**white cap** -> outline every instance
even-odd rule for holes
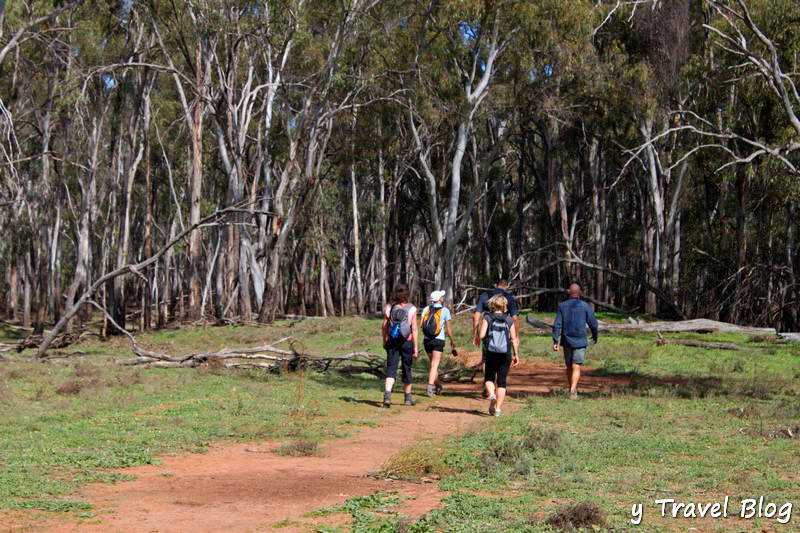
[[[430,301],[433,302],[437,302],[443,297],[446,295],[446,291],[442,290],[434,290],[430,295]]]

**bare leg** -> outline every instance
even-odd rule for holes
[[[428,354],[430,359],[430,369],[428,381],[428,384],[433,385],[439,381],[438,370],[442,355],[442,352],[438,351],[434,351]]]
[[[385,381],[385,391],[390,393],[392,389],[395,382],[395,378],[389,378],[387,377]]]
[[[572,365],[568,365],[565,369],[566,377],[568,386],[571,390],[572,369]]]
[[[496,407],[497,409],[501,409],[506,393],[506,388],[504,387],[499,387],[496,389],[497,399],[497,403]]]
[[[484,383],[484,388],[487,394],[487,397],[490,397],[495,394],[495,386],[494,382],[488,381]]]
[[[580,377],[581,369],[581,365],[577,364],[573,364],[571,367],[571,385],[570,392],[576,392],[578,384]]]

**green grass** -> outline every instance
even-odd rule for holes
[[[598,373],[632,380],[630,385],[568,401],[560,394],[528,397],[523,408],[499,420],[487,420],[478,432],[405,450],[386,469],[395,477],[441,477],[441,488],[453,491],[441,508],[412,523],[381,502],[392,496],[378,495],[372,500],[352,500],[336,512],[352,515],[351,529],[358,531],[549,531],[547,519],[565,504],[593,501],[605,512],[609,529],[628,529],[632,503],[645,504],[644,531],[696,527],[702,530],[797,530],[800,516],[784,527],[771,520],[702,522],[657,517],[653,501],[659,493],[679,500],[713,501],[728,494],[732,501],[763,495],[773,501],[800,504],[800,439],[772,438],[774,428],[800,426],[800,344],[776,344],[770,339],[740,335],[670,335],[666,337],[732,342],[745,348],[740,351],[712,350],[675,345],[655,346],[656,334],[621,332],[602,336],[597,346],[590,349],[587,361]],[[85,355],[71,357],[61,364],[45,364],[24,360],[0,362],[0,510],[29,509],[69,511],[88,519],[90,506],[74,495],[83,483],[122,482],[132,478],[121,470],[128,466],[157,463],[157,457],[174,453],[207,451],[212,444],[232,440],[274,441],[288,453],[313,453],[317,444],[376,425],[385,414],[360,399],[379,396],[380,384],[373,376],[342,377],[336,374],[277,375],[255,370],[175,369],[143,369],[117,366],[112,360],[131,357],[126,339],[88,340],[78,347]],[[360,351],[382,354],[379,319],[334,318],[325,320],[285,321],[268,328],[242,327],[173,330],[138,336],[142,346],[176,355],[236,346],[254,346],[292,335],[309,354],[339,354]],[[553,353],[551,335],[522,325],[522,353],[526,360],[562,363],[562,353]],[[461,315],[453,327],[460,347],[471,351],[470,316]],[[424,380],[428,359],[422,354],[414,369],[416,378]],[[608,316],[603,319],[624,320],[625,316]]]
[[[317,444],[325,439],[346,436],[361,427],[377,424],[378,410],[365,403],[342,401],[349,397],[365,397],[381,388],[376,378],[368,376],[343,377],[337,374],[277,375],[260,370],[172,369],[142,369],[115,365],[112,360],[130,357],[129,347],[123,338],[104,341],[92,340],[78,347],[87,354],[68,359],[66,364],[40,363],[28,359],[0,362],[0,510],[37,509],[47,511],[86,511],[89,505],[74,498],[75,490],[86,482],[122,482],[132,477],[117,470],[136,465],[158,464],[157,456],[188,451],[204,453],[215,442],[230,440],[254,440],[282,442],[286,453],[315,453]],[[172,354],[183,354],[230,346],[250,346],[270,342],[291,334],[310,339],[325,339],[312,346],[321,353],[343,353],[345,349],[337,336],[308,334],[303,328],[320,328],[309,321],[289,327],[253,328],[231,327],[159,332],[139,337],[143,345]],[[345,324],[366,330],[362,322],[341,321],[337,331]],[[350,339],[355,338],[357,330],[349,330]]]
[[[674,345],[656,346],[654,334],[606,334],[589,353],[587,362],[601,374],[632,378],[632,384],[600,393],[582,395],[580,402],[568,401],[564,394],[527,397],[525,407],[474,432],[436,447],[418,446],[399,453],[388,466],[385,473],[397,477],[441,476],[441,488],[456,492],[444,501],[445,506],[417,522],[412,531],[478,531],[490,528],[501,517],[500,531],[550,531],[547,520],[561,505],[589,501],[605,511],[608,530],[629,529],[632,504],[643,503],[645,514],[641,530],[761,530],[796,531],[800,526],[800,515],[786,526],[767,519],[698,522],[688,519],[662,517],[654,499],[665,496],[681,501],[716,501],[730,495],[732,515],[738,513],[740,499],[762,496],[775,503],[794,502],[795,513],[800,502],[800,439],[775,438],[774,428],[800,426],[800,347],[742,335],[684,335],[679,337],[732,342],[746,348],[741,351],[711,350]],[[532,335],[529,330],[523,338],[523,349],[539,360],[561,362],[561,354],[552,352],[552,341],[547,334]]]
[[[398,516],[396,509],[403,501],[395,492],[387,492],[379,491],[370,495],[354,497],[346,500],[344,504],[323,509],[308,514],[309,517],[322,517],[333,514],[349,514],[352,519],[348,530],[355,532],[394,532],[404,526],[409,525],[409,521]],[[316,531],[327,532],[341,531],[341,528],[328,528],[323,526]]]

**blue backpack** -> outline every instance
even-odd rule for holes
[[[389,337],[394,340],[405,340],[411,333],[411,326],[409,322],[409,310],[412,304],[407,304],[404,306],[399,306],[396,304],[392,306],[389,314],[388,325]]]

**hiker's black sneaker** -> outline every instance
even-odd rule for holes
[[[387,408],[391,407],[392,403],[391,398],[391,392],[385,392],[383,402],[383,407]]]
[[[437,395],[441,395],[442,393],[443,388],[441,384],[437,383],[435,385],[435,394]]]
[[[411,394],[405,394],[405,398],[404,405],[408,406],[412,406],[416,405],[416,401],[414,400],[413,399]]]

